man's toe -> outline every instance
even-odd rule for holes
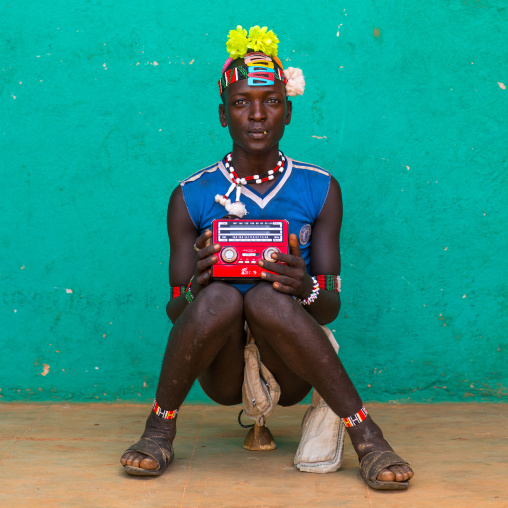
[[[394,472],[396,477],[396,481],[407,481],[408,477],[408,475],[406,470],[403,466],[397,465],[399,466],[394,466],[390,469]]]
[[[396,477],[394,472],[393,472],[389,469],[384,469],[377,475],[377,480],[382,481],[395,481]]]
[[[377,476],[377,480],[382,481],[394,481],[401,482],[406,481],[412,478],[414,474],[409,466],[390,466],[390,467],[381,471]]]
[[[150,457],[146,457],[146,455],[144,459],[140,461],[139,467],[143,468],[144,469],[153,470],[157,468],[158,466],[157,462],[152,458]]]
[[[122,465],[130,465],[129,461],[133,460],[132,459],[132,452],[127,452],[122,455],[121,460],[120,460]]]
[[[139,467],[140,462],[142,459],[138,456],[136,456],[127,464],[133,467]]]
[[[140,453],[136,452],[128,452],[121,457],[121,463],[124,467],[126,465],[134,467],[139,467],[145,469],[152,470],[156,469],[158,465],[156,461],[152,458]]]

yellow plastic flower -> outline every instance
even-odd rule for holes
[[[229,32],[228,39],[226,46],[231,58],[235,59],[243,57],[247,53],[248,47],[247,31],[238,25],[236,29]]]
[[[249,32],[248,47],[255,51],[259,51],[269,56],[276,56],[279,40],[272,30],[268,31],[266,27],[253,26]]]

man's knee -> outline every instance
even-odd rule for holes
[[[234,287],[228,284],[219,282],[214,282],[202,289],[192,303],[193,315],[197,318],[202,320],[210,325],[213,322],[230,322],[243,317],[243,298],[240,292]]]
[[[173,340],[180,336],[196,351],[202,348],[207,350],[223,346],[231,336],[236,335],[241,336],[245,320],[243,313],[243,298],[240,292],[235,288],[223,283],[212,283],[201,290],[179,318],[168,339]],[[192,360],[193,356],[189,354],[188,361]]]
[[[299,310],[293,298],[288,295],[278,292],[268,283],[259,283],[248,291],[244,297],[244,309],[246,318],[248,322],[255,322],[260,324],[269,326],[278,325],[284,325],[294,312]]]

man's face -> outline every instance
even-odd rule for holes
[[[249,86],[247,80],[240,80],[228,86],[223,95],[224,103],[219,106],[220,121],[223,128],[227,125],[235,146],[252,153],[259,153],[269,150],[278,144],[284,133],[285,125],[290,124],[292,103],[286,100],[285,87],[284,83],[276,80],[273,85],[265,86]]]

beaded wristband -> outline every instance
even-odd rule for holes
[[[363,422],[366,418],[368,414],[368,412],[363,404],[362,407],[358,412],[351,416],[346,418],[342,418],[343,421],[346,427],[351,427],[359,424]]]
[[[170,299],[173,299],[178,297],[185,293],[186,287],[187,286],[176,286],[170,288]]]
[[[179,410],[179,408],[169,411],[171,410],[162,410],[155,399],[154,398],[153,410],[156,414],[158,416],[162,418],[167,420],[176,418]]]
[[[319,285],[321,289],[329,290],[330,291],[341,292],[341,280],[340,276],[336,275],[317,275],[317,280]]]
[[[185,293],[185,297],[188,303],[192,303],[194,297],[192,294],[191,289],[191,285],[194,278],[194,276],[192,276],[186,288]]]
[[[310,295],[305,299],[301,299],[297,297],[295,297],[298,302],[302,305],[309,305],[316,300],[319,293],[320,289],[319,285],[315,276],[312,277],[314,283],[312,291]]]

